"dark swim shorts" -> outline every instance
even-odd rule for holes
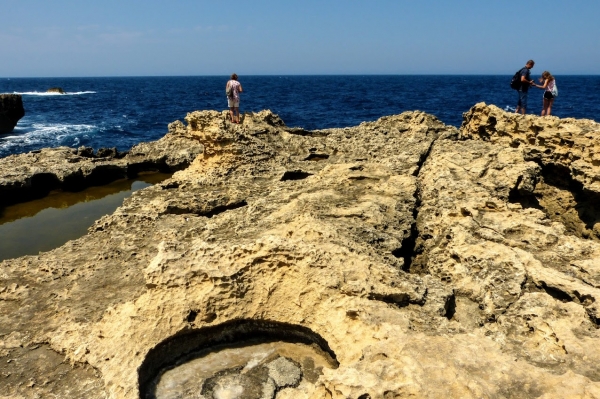
[[[544,94],[544,98],[549,100],[554,98],[554,97],[550,91],[545,91]]]

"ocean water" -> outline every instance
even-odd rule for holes
[[[67,146],[115,147],[123,151],[142,141],[156,140],[164,135],[170,122],[183,119],[187,113],[196,110],[225,110],[227,106],[224,92],[227,76],[193,76],[189,77],[47,78],[0,78],[0,93],[16,93],[22,95],[26,115],[18,123],[13,133],[0,136],[0,157],[48,147]],[[278,114],[287,125],[313,129],[354,126],[364,121],[372,121],[382,116],[414,110],[421,110],[436,116],[446,124],[460,126],[463,113],[480,101],[496,105],[508,111],[514,111],[518,94],[508,86],[511,76],[452,75],[448,76],[412,75],[320,76],[241,76],[239,79],[244,89],[240,107],[241,112],[257,111],[269,109]],[[556,76],[559,95],[553,107],[553,114],[562,117],[586,118],[600,121],[600,76]],[[528,113],[539,114],[542,106],[542,90],[531,88]],[[67,94],[47,93],[47,88],[62,87]]]

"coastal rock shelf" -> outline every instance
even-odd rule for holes
[[[178,133],[169,133],[159,140],[136,145],[130,151],[120,152],[115,149],[99,149],[96,153],[89,147],[74,149],[67,147],[50,148],[23,154],[13,155],[0,159],[0,206],[4,206],[46,196],[51,190],[77,191],[90,186],[102,185],[119,179],[136,177],[139,172],[154,171],[170,173],[187,167],[203,150],[202,145],[193,137]]]
[[[47,253],[0,262],[0,397],[213,398],[479,398],[543,397],[548,398],[600,398],[600,244],[594,199],[600,175],[595,153],[600,127],[593,122],[508,114],[492,106],[478,104],[467,113],[460,131],[423,112],[408,112],[347,128],[309,131],[288,127],[270,110],[244,115],[241,125],[228,124],[226,112],[196,111],[171,124],[165,141],[177,137],[201,148],[172,178],[133,194],[114,214],[98,219],[85,236]],[[56,161],[43,169],[56,175],[69,161]],[[174,148],[162,143],[162,159],[178,158]],[[28,167],[27,156],[44,165],[42,153],[23,155],[22,170]],[[566,154],[560,136],[573,142],[573,158]],[[20,178],[3,176],[6,187]],[[80,155],[60,151],[66,159]],[[120,165],[127,157],[109,161]]]

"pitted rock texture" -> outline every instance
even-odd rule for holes
[[[517,114],[508,113],[493,105],[478,103],[466,114],[461,129],[462,136],[474,139],[481,139],[522,149],[527,159],[537,161],[545,167],[570,170],[571,178],[582,185],[587,190],[600,195],[600,123],[590,120],[568,118],[562,119],[554,116],[540,117],[529,115],[524,117]]]
[[[14,128],[18,122],[25,114],[21,95],[15,94],[0,94],[0,134],[5,134],[13,132]]]
[[[270,111],[244,115],[242,125],[229,125],[226,112],[198,111],[169,126],[170,134],[191,136],[203,145],[204,152],[169,180],[133,194],[116,212],[97,221],[86,236],[47,253],[0,262],[0,397],[82,397],[139,398],[140,370],[149,351],[174,337],[240,320],[271,321],[307,329],[326,340],[340,367],[326,370],[310,383],[284,386],[274,397],[281,398],[600,398],[600,308],[600,243],[572,233],[542,205],[530,206],[544,177],[544,165],[527,158],[520,147],[472,139],[423,112],[409,112],[350,128],[309,131],[288,128]]]
[[[505,195],[512,182],[530,180],[540,169],[534,162],[523,161],[520,151],[479,141],[438,141],[420,175],[422,203],[417,224],[423,253],[412,266],[420,273],[437,277],[453,289],[455,300],[453,320],[459,329],[466,332],[469,326],[479,326],[482,333],[499,344],[505,353],[510,353],[530,363],[559,374],[573,371],[596,381],[600,380],[598,365],[599,353],[588,350],[591,340],[598,339],[600,287],[600,246],[595,242],[565,234],[564,226],[547,218],[541,210],[510,203]]]
[[[560,119],[554,116],[540,117],[530,115],[524,116],[505,112],[496,106],[479,103],[466,113],[461,128],[461,137],[465,139],[483,140],[518,149],[522,152],[525,159],[536,162],[543,170],[533,196],[522,199],[528,202],[528,206],[542,206],[552,218],[567,226],[570,233],[586,238],[600,240],[600,124],[591,120],[579,120],[571,118]]]

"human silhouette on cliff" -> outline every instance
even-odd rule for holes
[[[541,112],[541,116],[551,115],[552,107],[554,100],[558,93],[554,76],[548,71],[544,71],[541,76],[539,80],[544,84],[538,85],[534,83],[533,86],[544,90],[543,101],[543,108]]]
[[[524,67],[520,70],[521,80],[521,86],[518,91],[519,97],[516,112],[517,113],[525,114],[527,106],[528,95],[528,91],[531,85],[534,83],[530,76],[530,69],[532,69],[535,63],[533,60],[529,60]]]
[[[226,85],[226,91],[230,116],[232,123],[240,123],[239,108],[240,97],[239,95],[243,90],[241,85],[238,81],[238,74],[233,73],[230,78]]]

